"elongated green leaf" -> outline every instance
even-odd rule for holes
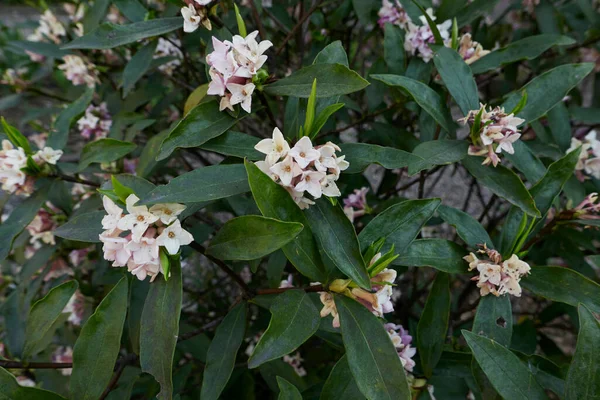
[[[334,206],[326,199],[322,197],[316,200],[314,205],[313,205],[305,211],[309,224],[320,245],[321,250],[333,261],[337,268],[345,274],[361,287],[368,289],[371,287],[370,280],[360,249],[359,242],[352,224],[339,206]]]
[[[347,356],[345,355],[341,357],[332,370],[322,389],[321,393],[320,400],[336,400],[340,399],[349,400],[364,400],[364,396],[360,391],[356,383],[349,366]]]
[[[75,39],[60,48],[62,49],[108,49],[135,42],[149,37],[158,36],[173,31],[182,27],[184,20],[180,17],[172,17],[138,22],[126,25],[117,25],[110,23],[104,23],[91,32]]]
[[[566,385],[566,400],[587,399],[594,399],[600,397],[600,364],[598,361],[600,358],[600,324],[591,312],[584,305],[579,305],[578,309],[579,319],[579,331],[575,353],[568,373]]]
[[[354,300],[342,295],[335,295],[335,303],[339,313],[343,340],[350,369],[361,392],[369,399],[373,400],[386,399],[409,400],[411,397],[404,370],[396,351],[387,333],[378,319],[362,305]]]
[[[205,150],[211,151],[230,156],[245,158],[254,161],[264,159],[264,155],[254,149],[255,145],[259,142],[260,139],[250,135],[239,132],[231,131],[227,131],[221,135],[204,143],[199,147]]]
[[[55,149],[63,149],[66,145],[68,140],[69,130],[71,126],[75,121],[77,117],[83,113],[91,102],[94,94],[94,88],[88,88],[78,99],[67,107],[59,114],[54,123],[53,128],[50,132],[46,145]]]
[[[41,55],[45,57],[54,58],[58,59],[62,58],[66,55],[72,54],[72,52],[59,49],[59,46],[54,43],[48,42],[38,42],[17,40],[13,41],[11,40],[8,44],[8,49],[18,52],[26,51]]]
[[[146,9],[138,0],[112,0],[122,14],[128,19],[133,22],[143,21],[148,11]]]
[[[98,0],[93,3],[87,10],[82,21],[83,27],[83,32],[88,32],[96,29],[101,21],[105,17],[109,4],[110,6],[110,0]]]
[[[512,330],[513,324],[512,309],[509,295],[497,297],[492,295],[481,297],[476,313],[472,330],[476,335],[483,336],[496,342],[508,348],[511,344]]]
[[[440,271],[451,273],[467,273],[467,263],[462,258],[468,253],[463,248],[453,242],[442,239],[420,239],[413,242],[392,264],[405,266],[432,267]]]
[[[458,105],[465,117],[470,110],[475,110],[479,109],[479,99],[477,86],[470,68],[459,54],[453,49],[443,46],[436,46],[433,61],[446,87]]]
[[[587,108],[574,106],[569,108],[570,113],[573,120],[581,122],[592,125],[600,124],[600,108]]]
[[[101,222],[106,213],[103,211],[95,211],[79,215],[78,215],[59,227],[54,231],[54,235],[60,237],[71,240],[94,243],[100,242],[99,237],[103,230]]]
[[[349,67],[348,57],[346,53],[340,40],[336,40],[323,48],[317,55],[314,60],[312,64],[340,64],[344,66]]]
[[[318,85],[317,98],[343,95],[355,92],[364,89],[369,83],[358,74],[344,65],[340,64],[318,64],[305,67],[293,73],[289,76],[269,85],[265,86],[265,92],[272,95],[281,96],[287,96],[305,98],[309,97],[314,79],[317,79]]]
[[[357,173],[361,172],[371,164],[375,163],[380,165],[387,169],[394,169],[407,167],[411,163],[417,163],[419,159],[408,152],[390,147],[361,143],[344,143],[339,146],[351,165],[344,173]]]
[[[568,110],[565,104],[559,101],[553,108],[548,111],[547,115],[550,131],[554,139],[554,141],[564,153],[570,146],[571,140],[571,123]]]
[[[70,382],[70,392],[72,397],[83,400],[95,400],[101,396],[112,377],[115,364],[121,345],[121,337],[127,311],[128,297],[128,285],[127,278],[123,277],[101,302],[83,327],[73,350],[73,370]]]
[[[182,299],[182,291],[181,268],[179,261],[171,259],[170,270],[171,275],[167,282],[161,277],[152,283],[145,302],[141,320],[140,347],[140,362],[142,371],[151,374],[160,385],[161,389],[157,396],[159,400],[171,400],[173,391],[172,370],[174,355],[179,329],[179,323]]]
[[[528,95],[528,102],[518,116],[530,123],[544,115],[566,96],[570,90],[574,87],[586,76],[593,70],[594,63],[584,63],[582,64],[567,64],[556,67],[539,75],[518,91],[509,96],[502,106],[507,110],[513,109],[519,102],[521,98],[521,93],[525,90]]]
[[[126,142],[110,138],[104,138],[89,143],[83,148],[78,168],[79,172],[83,170],[92,163],[109,163],[117,160],[132,152],[137,147],[134,143]]]
[[[476,248],[480,244],[485,244],[490,248],[494,248],[492,241],[488,234],[481,224],[476,219],[464,212],[455,208],[444,205],[442,205],[437,209],[439,216],[446,222],[455,227],[458,235],[469,247]]]
[[[553,46],[562,46],[574,44],[575,40],[567,36],[548,34],[543,34],[528,37],[511,43],[505,47],[495,50],[471,64],[471,69],[474,74],[479,74],[521,60],[530,60],[534,59]]]
[[[565,303],[576,307],[580,303],[584,305],[594,312],[600,313],[600,285],[575,271],[564,267],[542,266],[536,266],[531,269],[531,274],[521,280],[522,286],[526,289],[538,295],[553,301]]]
[[[400,87],[406,90],[419,106],[435,119],[438,124],[445,130],[451,132],[453,124],[452,118],[442,98],[432,89],[427,85],[421,82],[404,76],[385,74],[376,74],[371,77],[393,87]]]
[[[11,400],[66,400],[65,398],[53,392],[46,390],[21,386],[13,375],[3,368],[0,368],[0,393],[2,399]]]
[[[253,260],[261,258],[275,251],[296,238],[303,228],[302,224],[294,222],[285,222],[270,218],[259,216],[242,216],[233,219],[224,224],[211,241],[206,253],[223,260]]]
[[[467,169],[478,181],[500,197],[504,198],[512,204],[520,208],[526,213],[535,217],[540,217],[540,211],[536,208],[535,203],[530,193],[528,192],[520,178],[512,171],[500,165],[496,167],[486,166],[481,165],[481,158],[470,156],[463,159],[462,163]]]
[[[291,383],[285,379],[277,375],[276,379],[280,391],[278,396],[278,400],[302,400],[302,396],[297,388]]]
[[[384,59],[388,68],[388,72],[392,74],[403,75],[406,70],[406,54],[403,50],[404,44],[404,38],[405,34],[403,29],[398,26],[388,23],[386,23],[384,29]]]
[[[253,163],[245,161],[245,165],[249,184],[255,201],[262,214],[267,217],[283,221],[300,223],[305,227],[294,240],[286,245],[282,249],[286,256],[299,272],[315,281],[328,282],[330,272],[335,268],[332,264],[327,269],[323,264],[310,226],[307,219],[286,190],[261,171]]]
[[[217,400],[225,387],[230,377],[234,367],[237,353],[243,341],[246,325],[247,304],[243,302],[233,308],[223,320],[217,329],[214,337],[208,350],[206,364],[203,379],[201,397],[204,400]]]
[[[462,332],[478,363],[493,386],[504,399],[526,400],[547,399],[545,392],[539,385],[532,374],[522,362],[516,356],[503,346],[494,341],[464,330]]]
[[[46,335],[51,334],[50,330],[56,320],[61,314],[64,308],[77,289],[78,285],[77,281],[71,280],[60,285],[52,289],[46,296],[35,303],[32,307],[30,311],[25,332],[25,342],[23,358],[26,359],[42,350],[39,345]]]
[[[417,341],[423,370],[426,376],[430,377],[442,354],[443,347],[446,337],[450,315],[451,297],[448,274],[438,271],[426,303],[420,318],[417,330]]]
[[[152,41],[137,51],[127,64],[123,72],[123,98],[125,98],[134,87],[137,81],[143,77],[143,76],[149,68],[153,58],[158,41]]]
[[[121,174],[112,176],[122,185],[133,190],[133,191],[138,197],[143,198],[147,196],[150,192],[156,188],[156,185],[143,178],[134,175],[128,174]],[[101,188],[109,190],[114,189],[112,184],[112,180],[108,180],[103,184]]]
[[[157,157],[157,161],[165,159],[169,156],[178,148],[188,148],[199,147],[211,139],[215,138],[224,133],[238,121],[227,113],[219,111],[219,107],[216,102],[211,101],[198,105],[187,114],[175,127],[166,139],[162,143],[160,152]]]
[[[456,14],[458,25],[460,28],[468,24],[477,18],[487,15],[492,12],[498,0],[475,0],[470,2],[465,6]]]
[[[525,142],[519,140],[512,144],[515,150],[514,154],[504,154],[504,157],[518,170],[523,173],[523,174],[529,182],[537,182],[543,177],[546,172],[546,167]]]
[[[434,166],[439,165],[444,165],[454,163],[459,161],[466,157],[469,144],[465,141],[459,140],[432,140],[420,144],[414,149],[412,153],[415,158],[411,162],[408,169],[409,175],[413,175],[425,169],[429,169]]]
[[[411,244],[427,221],[432,217],[440,203],[440,199],[419,199],[417,200],[407,200],[389,207],[378,215],[363,229],[359,235],[360,246],[363,251],[367,249],[367,247],[381,238],[385,237],[388,248],[393,244],[396,254],[402,254],[407,247]]]

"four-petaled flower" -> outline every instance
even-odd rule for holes
[[[157,239],[157,244],[165,247],[165,248],[169,254],[174,255],[179,252],[180,246],[185,245],[189,245],[193,240],[193,236],[182,228],[179,220],[176,220],[174,223],[164,229]]]
[[[121,231],[130,230],[132,233],[132,237],[134,241],[140,241],[143,234],[152,223],[156,222],[159,218],[151,213],[146,206],[134,206],[140,199],[134,194],[130,194],[126,200],[126,207],[129,214],[120,219],[117,226]]]

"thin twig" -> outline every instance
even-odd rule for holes
[[[260,18],[260,16],[253,0],[249,0],[249,4],[252,12],[253,17],[258,28],[260,36],[263,40],[267,37],[265,29]]]
[[[85,185],[95,187],[97,188],[101,186],[99,183],[76,177],[74,177],[62,174],[63,173],[58,172],[55,176],[64,181],[82,184]]]
[[[25,363],[17,361],[9,360],[0,360],[0,367],[7,369],[63,369],[72,368],[72,363],[63,363],[41,362],[35,362]]]
[[[319,0],[310,8],[306,14],[304,14],[298,22],[292,29],[289,33],[285,38],[276,52],[274,56],[278,56],[282,52],[286,45],[289,40],[293,37],[296,32],[302,25],[312,14],[321,4],[324,0]]]
[[[183,341],[187,340],[200,334],[203,333],[216,326],[221,322],[222,318],[217,318],[219,319],[214,320],[195,330],[179,335],[177,340],[180,342]]]
[[[289,290],[303,290],[306,292],[319,292],[324,290],[323,285],[315,285],[313,286],[301,287],[299,288],[295,287],[283,288],[261,289],[257,289],[257,294],[260,295],[278,294],[283,293]]]

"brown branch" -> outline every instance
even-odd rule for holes
[[[29,363],[10,360],[0,360],[0,367],[7,369],[61,369],[72,368],[72,363],[63,363],[41,362],[31,362]]]
[[[259,33],[262,40],[265,40],[267,36],[266,37],[266,32],[264,27],[261,21],[259,13],[253,0],[249,0],[249,4],[252,12],[253,17],[258,28]]]
[[[202,333],[203,333],[219,324],[223,318],[219,318],[213,321],[212,321],[197,329],[178,336],[178,342],[184,341],[189,339]]]
[[[289,290],[303,290],[306,292],[319,292],[324,290],[323,285],[313,285],[315,286],[299,287],[280,288],[268,289],[258,289],[256,294],[261,295],[278,294],[283,293]]]
[[[276,51],[275,56],[277,56],[282,52],[286,45],[289,40],[293,37],[296,32],[302,25],[312,14],[321,4],[324,0],[319,0],[310,8],[306,14],[304,14],[298,22],[292,29],[282,42],[280,46]]]
[[[99,183],[76,177],[74,177],[62,174],[63,173],[58,172],[55,176],[64,181],[70,182],[77,183],[98,188],[101,186]]]

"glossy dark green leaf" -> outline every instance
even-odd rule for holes
[[[404,38],[405,34],[403,29],[400,27],[386,22],[384,29],[384,42],[383,46],[384,50],[384,59],[387,65],[389,74],[403,75],[406,69],[406,53],[404,50]]]
[[[523,91],[526,91],[528,95],[528,102],[518,116],[524,119],[529,123],[539,118],[545,114],[566,96],[570,90],[574,87],[590,73],[594,67],[594,63],[584,63],[582,64],[568,64],[559,66],[543,73],[532,80],[516,92],[509,96],[502,106],[507,110],[511,110],[519,103]]]
[[[104,23],[97,28],[81,37],[79,37],[61,47],[63,49],[108,49],[135,42],[149,37],[158,36],[181,28],[184,20],[180,17],[155,19],[133,23],[126,25],[118,25],[111,23]]]
[[[419,106],[434,118],[437,122],[444,130],[448,131],[452,130],[453,121],[448,109],[440,95],[427,85],[419,81],[403,76],[387,74],[376,74],[371,77],[393,87],[400,87],[406,90]]]
[[[357,173],[361,172],[371,164],[375,163],[380,165],[387,169],[394,169],[407,167],[412,162],[417,163],[419,159],[408,152],[390,147],[385,147],[377,145],[362,143],[344,143],[339,146],[350,165],[348,169],[343,173]]]
[[[370,279],[360,249],[359,242],[352,224],[343,211],[341,207],[332,205],[326,198],[322,197],[314,202],[316,203],[304,211],[312,231],[320,245],[321,250],[333,261],[337,268],[361,287],[371,289]]]
[[[465,249],[453,242],[443,239],[420,239],[412,242],[410,246],[392,263],[395,265],[425,267],[432,267],[440,271],[451,273],[467,273],[467,263],[462,259],[467,253]]]
[[[75,121],[77,117],[81,115],[92,101],[95,89],[93,88],[87,88],[83,94],[75,101],[64,109],[57,117],[50,132],[46,145],[55,149],[63,149],[67,144],[70,127]]]
[[[179,328],[179,323],[182,299],[182,290],[181,267],[179,262],[171,258],[170,278],[166,282],[162,277],[158,277],[150,286],[142,314],[140,338],[140,364],[143,372],[150,373],[160,385],[161,389],[157,396],[159,400],[171,400],[173,390],[172,369]]]
[[[314,60],[312,64],[340,64],[347,67],[349,66],[348,57],[346,53],[340,40],[336,40],[323,48],[317,55]]]
[[[302,396],[298,388],[291,383],[285,379],[277,375],[277,383],[280,391],[278,396],[278,400],[302,400]]]
[[[97,28],[101,21],[105,17],[109,4],[110,6],[110,0],[98,0],[91,4],[91,5],[86,11],[82,21],[83,27],[83,32],[88,32],[93,30]]]
[[[100,242],[99,236],[103,230],[101,222],[106,213],[103,211],[95,211],[83,214],[74,217],[64,224],[60,226],[54,231],[54,235],[60,237],[71,240],[94,243]]]
[[[442,272],[438,272],[435,279],[423,310],[420,317],[417,329],[417,337],[418,349],[420,356],[422,368],[426,376],[430,377],[441,356],[446,337],[450,315],[451,297],[448,274]]]
[[[600,108],[588,108],[580,107],[574,106],[576,107],[570,107],[569,110],[572,119],[576,121],[585,123],[591,125],[600,124]]]
[[[222,260],[253,260],[261,258],[277,250],[296,238],[303,228],[302,224],[294,222],[285,222],[270,218],[259,216],[242,216],[230,220],[224,224],[211,241],[206,253]]]
[[[20,386],[14,375],[3,368],[0,368],[0,395],[2,399],[11,400],[66,400],[65,398],[56,393],[46,390]]]
[[[307,98],[310,96],[313,80],[317,79],[318,83],[317,98],[339,96],[359,91],[367,87],[369,83],[356,72],[341,64],[319,64],[305,67],[293,73],[289,76],[279,80],[274,83],[265,86],[265,92],[271,95]]]
[[[600,323],[589,310],[584,305],[579,305],[578,309],[579,321],[579,333],[577,337],[577,344],[574,356],[567,376],[565,396],[565,400],[588,399],[594,399],[600,397],[600,364],[597,362],[600,358]]]
[[[424,225],[434,214],[441,201],[438,199],[418,199],[416,200],[408,200],[391,206],[379,214],[372,220],[367,225],[359,234],[359,240],[362,251],[366,251],[367,247],[381,238],[385,237],[388,246],[394,245],[396,255],[401,253],[409,246],[419,233]]]
[[[465,62],[463,58],[453,49],[443,46],[436,46],[433,61],[447,89],[458,105],[465,117],[470,110],[475,110],[479,109],[479,98],[477,86],[470,68]]]
[[[549,127],[554,141],[563,152],[566,152],[571,143],[571,124],[569,112],[566,106],[563,102],[558,102],[553,108],[548,111],[547,115]]]
[[[444,165],[458,162],[467,156],[467,152],[469,145],[467,141],[461,140],[432,140],[420,144],[414,149],[412,153],[415,158],[410,162],[408,170],[409,175],[413,175],[425,169],[429,169],[434,166],[439,165]]]
[[[528,181],[533,183],[538,181],[543,177],[546,172],[546,167],[538,157],[525,142],[519,140],[512,144],[515,150],[514,154],[503,154],[506,159],[518,170],[522,173]]]
[[[128,279],[124,276],[117,284],[104,298],[82,328],[73,351],[73,369],[70,381],[70,392],[72,397],[83,400],[95,400],[101,396],[113,375],[113,371],[121,345],[121,337],[127,311],[128,299]]]
[[[520,178],[513,172],[505,167],[498,165],[497,167],[480,165],[483,158],[479,157],[470,156],[463,159],[462,163],[478,182],[485,186],[498,196],[504,198],[512,204],[520,208],[526,213],[535,217],[540,217],[540,211],[536,208],[535,203],[531,195],[527,190]]]
[[[495,6],[498,2],[498,0],[475,0],[470,2],[457,13],[456,16],[459,27],[463,27],[476,19],[484,16],[492,12]]]
[[[494,341],[464,330],[462,332],[478,363],[493,386],[504,399],[527,400],[547,399],[545,392],[537,382],[534,377],[524,364],[509,350]]]
[[[244,301],[233,308],[223,320],[217,329],[214,337],[208,350],[202,385],[201,398],[204,400],[217,400],[221,394],[230,377],[234,367],[238,350],[243,341],[246,325],[247,304]]]
[[[156,185],[145,179],[135,175],[127,174],[120,174],[112,176],[122,185],[133,190],[133,191],[138,197],[143,198],[147,196],[150,192],[156,188]],[[109,190],[113,189],[112,181],[108,180],[103,184],[101,188]]]
[[[112,0],[121,13],[128,19],[133,22],[143,21],[148,11],[146,9],[138,0]]]
[[[458,209],[444,205],[441,205],[437,210],[438,214],[444,221],[456,228],[456,231],[460,238],[469,246],[475,249],[480,244],[486,244],[490,248],[494,248],[492,241],[484,227],[474,218],[470,215]]]
[[[82,171],[88,166],[93,163],[109,163],[118,160],[133,151],[137,147],[134,143],[126,142],[110,138],[103,138],[98,140],[90,142],[83,148],[80,159],[78,170]]]
[[[299,272],[314,281],[327,282],[330,272],[335,267],[331,265],[329,269],[324,266],[310,226],[305,216],[286,190],[261,171],[252,162],[245,162],[248,182],[257,205],[263,215],[270,218],[275,218],[283,221],[300,223],[305,227],[294,240],[286,245],[282,249],[286,256]]]
[[[335,295],[335,303],[339,313],[343,340],[350,369],[360,390],[368,399],[375,400],[397,400],[410,400],[411,396],[403,366],[389,337],[378,318],[374,315],[361,304],[354,300],[342,295]]]
[[[239,132],[232,131],[228,131],[217,137],[206,142],[199,147],[205,150],[211,151],[229,156],[244,158],[254,161],[265,159],[264,155],[253,148],[260,140],[260,139],[250,135]]]
[[[472,330],[477,335],[486,337],[497,342],[502,345],[508,348],[511,344],[512,330],[513,324],[512,309],[510,300],[510,296],[506,295],[497,297],[492,295],[482,297],[477,308]]]
[[[27,359],[42,350],[40,344],[53,326],[54,321],[59,318],[64,308],[67,304],[77,288],[79,284],[74,280],[70,280],[50,290],[47,295],[32,305],[28,318],[25,333],[25,343],[24,347],[23,358]]]
[[[167,162],[169,160],[157,161],[156,157],[159,153],[163,140],[169,135],[170,131],[166,130],[151,137],[145,145],[142,150],[136,170],[137,175],[145,178],[151,176],[154,171],[162,164]]]
[[[343,355],[335,365],[322,388],[320,400],[336,400],[340,399],[349,400],[364,400],[365,396],[360,391],[356,383],[349,366],[347,356]]]
[[[198,105],[194,108],[175,126],[166,139],[162,143],[160,152],[157,156],[157,160],[162,160],[168,157],[178,148],[189,148],[198,147],[222,134],[232,127],[238,121],[226,112],[219,111],[219,105],[214,101],[210,101]]]
[[[134,87],[137,81],[142,78],[150,66],[154,56],[156,47],[158,42],[156,41],[152,41],[139,49],[126,65],[123,71],[122,83],[123,89],[123,98],[125,98]]]
[[[554,46],[562,46],[574,44],[575,40],[567,36],[548,34],[543,34],[527,37],[513,42],[502,48],[495,50],[471,64],[471,69],[474,74],[480,74],[511,63],[522,60],[531,60],[536,58],[544,52]]]

